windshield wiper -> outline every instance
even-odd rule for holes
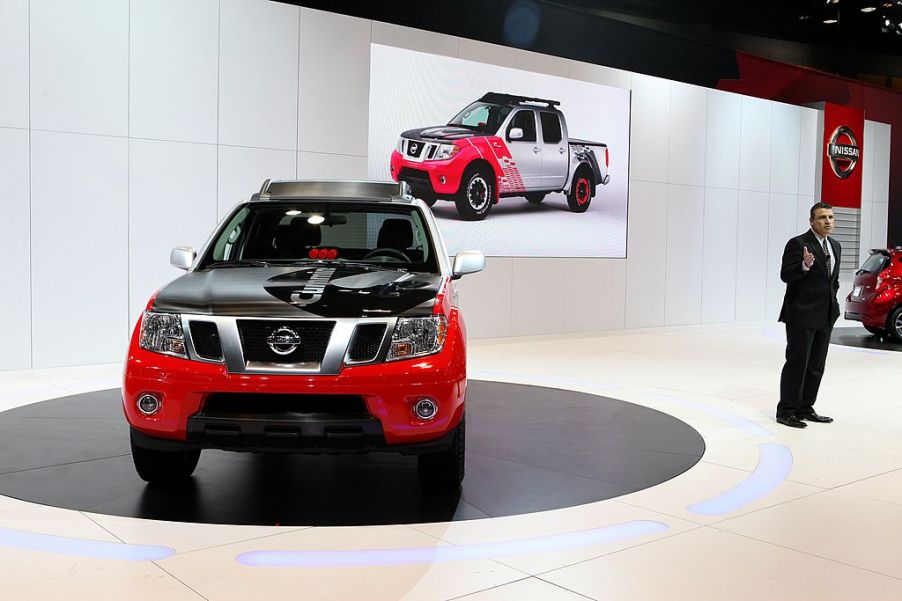
[[[206,266],[210,268],[229,267],[263,266],[261,267],[269,266],[269,263],[259,260],[241,259],[243,260],[234,260],[214,261]]]

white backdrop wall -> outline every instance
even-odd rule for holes
[[[764,101],[506,47],[258,0],[0,0],[0,243],[4,284],[0,289],[0,369],[22,369],[121,361],[134,320],[153,291],[180,273],[168,266],[168,250],[175,244],[201,245],[219,218],[269,177],[366,177],[371,42],[632,89],[629,228],[626,260],[490,258],[485,272],[461,280],[470,337],[478,338],[776,318],[782,291],[778,276],[779,256],[786,238],[807,228],[807,208],[814,202],[817,114],[814,110]],[[866,123],[861,247],[884,245],[888,199],[889,125]]]

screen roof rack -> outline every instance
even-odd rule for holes
[[[556,107],[560,105],[559,101],[544,99],[522,96],[492,92],[488,92],[484,96],[480,98],[480,101],[501,104],[517,105],[523,103],[537,103],[544,104],[550,107]]]

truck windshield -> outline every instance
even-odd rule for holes
[[[426,225],[419,211],[412,207],[403,207],[319,203],[314,200],[282,203],[248,203],[237,209],[219,230],[199,269],[320,261],[359,262],[375,264],[421,272],[438,273],[439,269],[434,248]]]
[[[460,126],[475,130],[485,134],[494,134],[499,130],[502,124],[513,108],[508,106],[477,101],[471,104],[462,111],[449,122],[448,125]]]

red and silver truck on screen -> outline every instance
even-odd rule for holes
[[[541,203],[548,193],[563,192],[572,211],[579,213],[587,211],[598,186],[608,184],[609,151],[606,144],[569,138],[565,117],[558,108],[558,101],[489,92],[468,106],[446,125],[404,131],[391,158],[391,174],[394,180],[408,184],[414,195],[432,205],[438,200],[453,200],[460,215],[466,220],[482,220],[501,198],[519,196],[534,204]]]

